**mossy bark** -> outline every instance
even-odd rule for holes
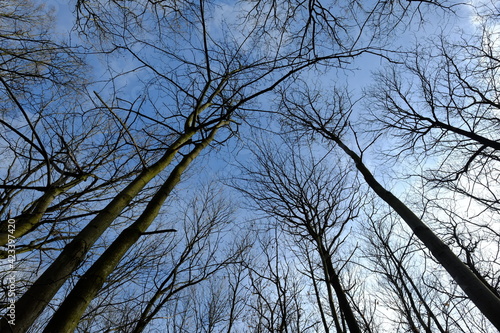
[[[139,218],[131,225],[124,230],[80,279],[68,296],[66,298],[47,325],[44,332],[72,332],[76,327],[87,307],[97,294],[109,276],[129,249],[136,243],[139,238],[147,229],[158,215],[161,207],[176,185],[180,182],[182,174],[203,149],[206,148],[213,139],[218,128],[211,131],[209,136],[195,146],[191,152],[184,157],[172,171],[167,179],[148,204]]]
[[[71,276],[72,272],[81,264],[90,248],[132,200],[150,181],[170,164],[181,147],[189,141],[196,132],[193,128],[182,135],[170,146],[166,152],[156,163],[145,169],[102,210],[82,230],[63,250],[54,261],[16,303],[16,326],[9,325],[7,317],[3,317],[0,323],[0,332],[26,332],[67,279]]]

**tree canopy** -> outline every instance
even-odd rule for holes
[[[1,2],[0,8],[0,235],[2,332],[486,332],[500,331],[499,123],[500,9],[495,2],[399,1],[242,0],[235,2],[212,0],[80,0],[49,5],[36,0]]]

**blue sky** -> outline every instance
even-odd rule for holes
[[[89,88],[90,97],[95,103],[100,104],[90,90],[97,90],[104,100],[120,103],[112,100],[113,87],[118,92],[117,97],[123,100],[133,101],[140,95],[145,95],[144,84],[153,83],[148,87],[151,98],[162,112],[154,113],[153,104],[144,103],[144,113],[149,116],[165,116],[180,111],[185,115],[189,114],[189,99],[175,89],[164,88],[172,81],[155,81],[152,72],[143,69],[135,70],[142,64],[127,53],[114,52],[107,56],[93,55],[87,58],[92,70],[92,74],[96,80],[105,80],[110,76],[118,75],[113,85],[100,82]],[[203,154],[186,174],[186,181],[178,186],[176,194],[190,196],[200,183],[209,180],[228,180],[240,171],[235,168],[237,162],[244,163],[250,162],[248,148],[253,145],[250,127],[242,121],[240,128],[241,141],[234,138],[223,146]],[[387,64],[386,60],[374,55],[363,55],[355,59],[348,69],[324,68],[320,71],[306,71],[301,75],[302,83],[311,87],[314,85],[327,96],[335,85],[346,85],[355,96],[359,96],[364,88],[371,84],[371,72],[378,70]],[[428,46],[427,37],[442,33],[450,38],[459,29],[473,29],[475,22],[465,9],[456,20],[442,19],[442,15],[428,11],[424,13],[429,22],[424,25],[412,24],[410,28],[404,31],[395,31],[391,37],[389,46],[400,50],[420,44]],[[155,50],[153,45],[138,44],[130,46],[133,51],[140,52],[142,57],[166,72],[171,73],[173,78],[182,84],[190,85],[185,91],[199,93],[203,75],[192,70],[195,66],[178,67],[182,62]],[[389,143],[381,140],[369,152],[366,162],[368,167],[398,193],[405,194],[411,193],[412,182],[393,178],[393,173],[402,174],[415,165],[408,163],[394,164],[380,158],[376,151],[386,149]],[[69,38],[74,46],[83,41],[73,29],[74,23],[73,3],[62,1],[50,0],[45,2],[49,8],[53,9],[56,20],[56,30],[63,39]],[[211,14],[208,27],[216,41],[208,40],[212,46],[222,42],[225,32],[221,20],[234,28],[236,23],[235,6],[230,1],[221,1]],[[239,31],[230,31],[234,41],[242,43],[241,51],[242,57],[271,56],[278,44],[275,40],[267,44],[259,44],[260,40],[244,41],[244,32],[249,30],[248,25]],[[186,33],[188,37],[183,41],[172,41],[172,50],[176,47],[185,59],[194,59],[203,62],[203,53],[198,51],[191,54],[189,42],[197,46],[202,45],[202,41]],[[276,95],[270,92],[257,100],[258,108],[273,110],[279,104]],[[262,120],[263,127],[267,126],[274,130],[281,129],[277,123],[268,124],[265,113],[249,112],[254,121]],[[254,212],[242,209],[242,216],[236,220],[243,221]],[[134,133],[139,141],[146,138],[139,137],[142,129],[138,128]],[[318,50],[325,53],[328,48],[324,45],[318,45]],[[351,136],[347,143],[352,147],[356,144]],[[268,37],[275,38],[279,32],[273,31]],[[175,126],[182,126],[182,120],[175,120]],[[153,84],[163,82],[165,86],[159,88]],[[323,152],[323,147],[318,143],[317,151]],[[225,47],[218,47],[216,52],[222,52]],[[272,135],[264,136],[266,140],[272,140]],[[292,35],[285,31],[284,39]],[[234,192],[234,198],[244,200]],[[364,106],[361,102],[357,107],[362,110]],[[179,106],[187,108],[180,110],[174,110]],[[151,38],[147,35],[140,35],[146,39]],[[251,49],[260,45],[262,49]],[[249,2],[242,6],[250,6]],[[419,20],[416,16],[414,24]]]

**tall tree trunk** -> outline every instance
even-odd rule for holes
[[[88,305],[94,298],[105,282],[107,277],[111,274],[120,261],[129,249],[136,243],[139,238],[147,229],[158,215],[161,207],[174,188],[180,181],[182,174],[203,149],[207,147],[214,138],[217,130],[221,125],[219,124],[216,128],[212,130],[209,136],[195,146],[191,152],[184,157],[178,165],[174,168],[165,182],[150,201],[141,216],[131,225],[124,230],[79,280],[73,289],[60,306],[46,327],[44,332],[48,333],[57,332],[73,332],[86,309]]]
[[[395,252],[392,249],[387,238],[387,240],[376,231],[375,232],[380,243],[383,247],[388,258],[393,264],[397,270],[398,278],[401,282],[401,287],[405,290],[407,297],[402,294],[402,302],[409,302],[413,310],[418,317],[420,323],[425,329],[427,333],[431,332],[431,325],[430,320],[432,319],[438,331],[442,333],[446,333],[446,330],[442,326],[437,317],[434,313],[430,306],[413,279],[403,264],[403,258],[398,259]],[[428,324],[425,323],[413,299],[410,288],[406,286],[405,279],[409,284],[418,297],[418,302],[423,305],[427,313],[428,319]],[[397,279],[395,284],[398,284]]]
[[[67,279],[71,276],[72,272],[81,264],[90,248],[132,200],[150,181],[170,164],[180,148],[197,132],[193,128],[184,133],[170,146],[166,152],[156,163],[145,169],[126,187],[102,210],[88,224],[63,250],[54,261],[16,303],[16,322],[14,327],[8,323],[9,318],[4,316],[0,322],[0,332],[7,332],[24,333],[31,326]]]
[[[446,270],[471,300],[496,328],[500,330],[500,299],[486,286],[477,277],[451,250],[436,234],[401,201],[397,197],[387,190],[375,179],[373,175],[364,164],[361,157],[347,147],[339,137],[325,128],[314,128],[326,138],[335,142],[355,163],[356,167],[363,176],[367,183],[381,199],[390,205],[399,215],[413,231],[418,238],[430,251],[435,258]]]
[[[361,333],[361,330],[358,324],[357,320],[351,307],[346,296],[345,291],[342,286],[338,275],[334,269],[331,257],[326,249],[319,241],[317,241],[320,252],[322,259],[323,264],[325,268],[327,275],[327,279],[328,283],[332,286],[335,291],[340,308],[349,329],[350,333]]]

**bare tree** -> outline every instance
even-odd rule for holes
[[[437,220],[446,220],[436,224],[438,231],[456,247],[471,270],[498,296],[499,277],[498,266],[494,263],[498,257],[498,242],[491,241],[499,236],[493,216],[498,213],[498,200],[496,192],[498,185],[498,120],[498,84],[497,75],[499,59],[496,44],[497,35],[485,25],[480,28],[479,33],[469,37],[462,35],[462,43],[438,40],[433,51],[422,49],[416,52],[400,66],[390,68],[376,76],[379,88],[371,90],[372,116],[379,124],[378,130],[387,131],[395,137],[398,148],[391,153],[402,158],[418,158],[424,166],[424,172],[415,176],[423,178],[422,191],[425,197],[429,218]]]
[[[217,328],[225,324],[229,315],[225,282],[222,281],[227,269],[237,264],[238,258],[244,254],[247,244],[242,242],[231,241],[232,235],[229,229],[234,216],[234,206],[214,183],[190,193],[192,197],[184,198],[177,203],[178,208],[168,210],[168,214],[163,213],[158,218],[163,222],[154,226],[156,230],[144,233],[139,241],[124,257],[108,278],[104,286],[92,300],[78,324],[77,330],[124,330],[128,332],[140,332],[171,324],[169,310],[173,305],[194,312],[204,307],[213,308]],[[199,313],[192,318],[186,318],[188,327],[199,319],[202,324],[207,317],[199,318],[203,315]],[[219,294],[209,292],[211,285]],[[127,303],[136,304],[131,309]],[[171,227],[166,229],[163,225]]]
[[[261,1],[243,1],[231,6],[224,2],[200,1],[98,1],[78,0],[76,4],[76,19],[80,35],[73,37],[80,47],[71,49],[53,41],[44,30],[52,21],[24,15],[29,7],[0,4],[0,18],[16,27],[26,24],[28,28],[14,29],[3,36],[1,88],[6,107],[0,122],[7,131],[0,134],[2,147],[8,156],[9,166],[0,176],[1,226],[2,245],[9,236],[9,218],[13,217],[18,227],[14,236],[20,240],[19,253],[23,252],[33,268],[23,281],[16,307],[16,326],[10,326],[6,316],[0,321],[1,330],[28,331],[41,314],[46,331],[74,330],[85,315],[83,329],[88,328],[92,312],[86,312],[93,301],[102,303],[92,309],[105,308],[106,299],[98,296],[115,273],[118,278],[127,262],[140,272],[140,261],[127,261],[127,256],[142,239],[162,230],[151,230],[163,207],[168,205],[186,172],[199,156],[225,144],[239,131],[243,123],[256,124],[262,113],[261,97],[286,83],[296,80],[302,72],[348,66],[352,59],[366,53],[386,56],[380,32],[411,22],[410,11],[423,9],[423,3],[378,2],[366,5],[360,2],[282,1],[268,3]],[[328,268],[329,282],[333,285],[352,331],[356,320],[334,268]],[[140,324],[148,325],[168,291],[159,287],[156,296],[142,302],[151,306],[141,315]],[[99,79],[91,83],[78,78],[76,72],[92,72],[82,66],[82,59],[93,60]],[[291,306],[296,329],[304,323],[298,316],[300,305],[296,296]],[[133,316],[118,313],[126,323]],[[280,303],[288,290],[283,291],[278,298]],[[270,280],[279,284],[276,274]]]
[[[105,196],[101,207],[90,214],[88,224],[78,232],[25,293],[16,304],[16,312],[19,319],[15,329],[22,331],[28,328],[44,309],[65,282],[80,265],[96,242],[135,200],[146,200],[147,205],[142,214],[123,231],[117,240],[92,267],[87,276],[92,276],[100,281],[89,288],[84,285],[90,281],[82,279],[73,295],[81,296],[76,290],[83,287],[89,294],[72,316],[63,315],[65,321],[56,321],[60,326],[65,322],[74,327],[90,301],[121,258],[155,219],[161,206],[167,199],[188,166],[209,145],[222,143],[231,136],[236,127],[237,112],[243,112],[245,106],[300,71],[328,58],[305,58],[296,53],[290,55],[286,47],[268,48],[274,41],[262,41],[267,51],[253,57],[250,53],[259,41],[259,35],[252,34],[255,29],[251,26],[250,35],[242,37],[225,34],[219,42],[215,41],[218,31],[212,33],[207,22],[209,12],[202,2],[180,12],[172,11],[163,16],[156,13],[149,13],[154,20],[150,21],[151,25],[138,25],[114,37],[121,40],[115,54],[127,55],[136,65],[128,74],[143,73],[142,79],[146,80],[145,97],[140,104],[117,98],[111,103],[105,101],[106,90],[96,94],[96,104],[112,118],[116,118],[120,136],[120,143],[140,161],[133,167],[134,173],[112,197]],[[157,38],[158,44],[152,45],[143,34]],[[146,187],[154,178],[157,185],[145,193]],[[136,133],[145,133],[147,140],[137,140]],[[186,39],[182,28],[191,30],[191,37]],[[164,95],[166,100],[157,104],[156,100],[159,95]],[[222,128],[221,139],[215,139],[216,133]],[[170,61],[157,62],[156,55]],[[122,121],[128,117],[139,120],[133,122]],[[178,22],[183,28],[171,25],[172,20]],[[112,94],[118,94],[120,89],[115,87]],[[7,330],[7,322],[4,318],[2,324]],[[120,73],[114,82],[126,74]],[[67,301],[74,307],[79,304]],[[125,156],[125,162],[129,161],[130,156]]]
[[[18,5],[7,2],[1,4],[1,18],[0,49],[2,50],[0,87],[2,104],[1,135],[1,148],[5,158],[6,171],[2,172],[0,187],[2,191],[0,195],[1,208],[0,245],[5,245],[7,241],[7,219],[13,217],[16,221],[16,228],[11,235],[17,238],[25,234],[35,227],[47,209],[58,195],[67,191],[85,180],[89,176],[80,166],[81,161],[76,160],[76,150],[82,139],[82,134],[71,130],[71,126],[60,132],[55,120],[68,123],[68,119],[63,116],[55,117],[53,111],[63,107],[73,108],[78,106],[69,102],[69,94],[76,96],[86,80],[79,74],[85,67],[81,58],[76,51],[64,42],[53,38],[53,16],[49,11],[28,1]],[[17,200],[20,196],[25,200]]]
[[[498,186],[498,99],[498,34],[493,27],[499,19],[482,14],[472,32],[463,32],[456,40],[441,38],[430,42],[432,49],[420,47],[399,65],[391,67],[377,75],[378,88],[370,90],[371,115],[378,123],[377,130],[390,133],[397,147],[391,154],[403,160],[418,159],[422,166],[423,172],[411,175],[422,178],[421,195],[424,199],[426,218],[433,222],[433,228],[452,246],[472,272],[498,297],[500,281],[498,274],[498,227],[494,217],[498,212],[497,190]],[[480,11],[487,9],[487,3]]]
[[[142,332],[149,323],[169,300],[185,289],[200,284],[206,285],[213,275],[220,277],[225,269],[237,262],[239,257],[245,252],[246,243],[239,244],[235,242],[234,246],[224,249],[227,242],[223,238],[231,221],[234,217],[234,211],[233,204],[227,200],[223,201],[213,189],[207,189],[200,197],[196,196],[192,205],[185,215],[185,224],[182,228],[185,235],[178,246],[176,256],[172,258],[172,270],[161,280],[154,283],[159,286],[156,291],[146,304],[132,332]],[[196,306],[208,306],[214,318],[210,317],[210,322],[226,319],[225,309],[220,309],[219,302],[224,303],[223,292],[213,289],[215,293],[209,293],[202,299],[211,298],[207,304],[199,303],[194,300]]]
[[[302,291],[305,287],[289,256],[284,255],[284,247],[280,241],[282,232],[277,228],[273,228],[267,233],[260,233],[254,246],[255,256],[244,264],[248,272],[248,281],[247,285],[250,295],[245,316],[245,323],[255,332],[292,332],[297,331],[306,332],[315,328],[318,324],[306,316]]]
[[[337,89],[325,104],[321,104],[322,97],[318,94],[305,89],[300,92],[295,92],[295,97],[289,92],[283,95],[283,106],[286,110],[285,117],[297,128],[319,135],[336,146],[352,160],[358,170],[372,190],[396,212],[411,229],[415,235],[454,279],[469,298],[478,308],[496,327],[500,327],[497,310],[500,306],[500,300],[491,290],[489,286],[483,283],[453,252],[411,209],[379,182],[365,165],[363,157],[367,147],[361,147],[357,134],[353,129],[349,121],[349,117],[353,110],[353,105],[348,92]],[[358,145],[359,154],[346,145],[346,136],[351,131],[354,143]]]
[[[406,233],[399,225],[390,214],[382,215],[379,209],[372,208],[373,212],[369,214],[369,226],[367,234],[367,257],[373,263],[372,270],[382,282],[382,286],[378,299],[383,306],[394,312],[388,314],[387,318],[395,324],[398,331],[403,330],[415,332],[450,332],[449,321],[445,316],[446,312],[442,310],[450,301],[444,299],[437,290],[428,286],[434,275],[430,274],[426,276],[425,271],[438,270],[432,261],[427,262],[414,238],[414,235]]]
[[[310,147],[303,146],[298,142],[284,140],[281,144],[269,145],[255,144],[261,148],[255,151],[255,167],[246,169],[248,176],[248,183],[241,187],[256,203],[261,210],[281,223],[284,230],[298,242],[298,257],[305,257],[308,264],[304,265],[315,287],[315,293],[320,297],[317,290],[326,288],[329,315],[334,322],[336,331],[344,332],[348,326],[350,332],[361,332],[362,328],[347,295],[350,288],[342,283],[342,268],[349,263],[349,258],[343,262],[335,259],[336,253],[348,237],[348,224],[355,219],[362,203],[356,179],[351,178],[351,173],[340,166],[341,161],[333,161],[337,168],[330,168],[325,165],[324,157],[315,157]],[[330,331],[323,315],[323,324],[325,331]],[[322,302],[318,299],[321,314],[324,314]],[[321,271],[318,277],[316,271]]]

